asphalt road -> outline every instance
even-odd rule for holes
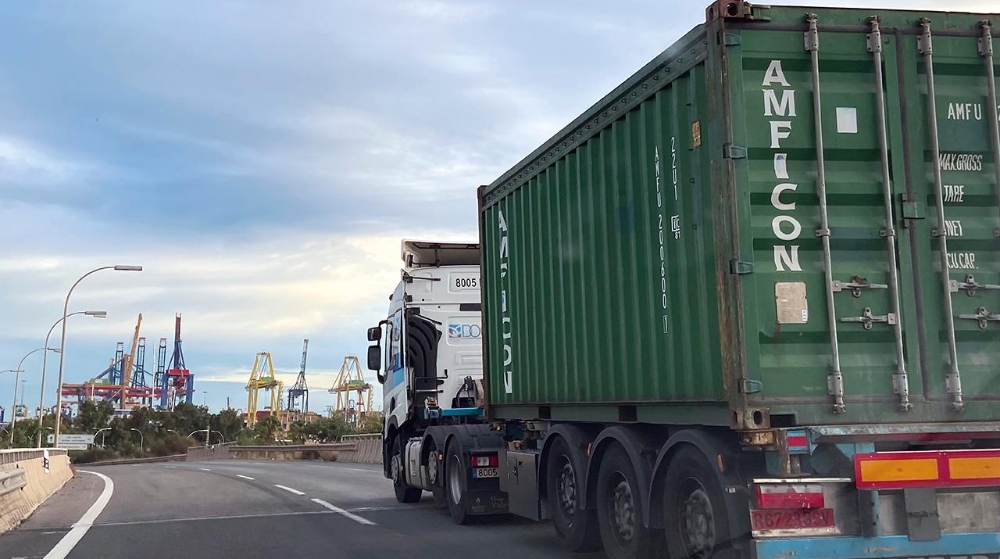
[[[66,556],[68,534],[106,490],[103,478],[81,472],[18,528],[0,537],[0,559],[58,557],[77,559],[151,558],[284,559],[299,557],[348,558],[442,558],[463,557],[480,559],[595,558],[604,554],[580,555],[561,550],[549,523],[535,523],[510,516],[481,518],[471,526],[456,526],[445,511],[435,509],[428,493],[419,504],[403,505],[394,500],[391,483],[381,476],[380,466],[313,462],[216,461],[200,463],[182,462],[88,468],[112,479],[113,487],[109,502]]]

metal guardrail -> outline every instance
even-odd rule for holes
[[[27,485],[27,481],[24,469],[17,468],[12,470],[0,472],[0,496],[6,495]]]
[[[372,434],[345,435],[341,437],[341,441],[345,442],[365,440],[382,440],[382,434],[378,433]]]

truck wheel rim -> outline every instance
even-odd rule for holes
[[[399,455],[393,455],[391,462],[391,470],[392,480],[394,484],[398,484],[401,482],[400,469],[400,464]]]
[[[682,519],[681,534],[684,539],[687,556],[694,559],[707,559],[711,554],[715,546],[715,526],[714,513],[708,494],[697,480],[689,480],[687,495],[682,504]]]
[[[619,474],[617,482],[610,494],[612,513],[612,521],[615,538],[620,545],[630,543],[634,536],[636,526],[635,521],[635,508],[631,489],[627,481]]]
[[[449,492],[453,503],[457,505],[461,504],[462,492],[462,477],[463,473],[462,464],[457,456],[452,456],[447,473],[449,484]]]
[[[559,502],[561,510],[569,517],[575,514],[577,497],[576,480],[575,473],[570,462],[564,457],[560,457],[565,461],[559,471],[559,483],[558,488]]]
[[[437,456],[436,452],[432,451],[428,457],[427,464],[427,468],[429,481],[433,484],[437,485],[438,481],[438,463]]]

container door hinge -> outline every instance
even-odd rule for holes
[[[724,158],[731,159],[747,159],[747,148],[739,146],[730,143],[724,144]]]
[[[752,394],[761,392],[763,388],[762,382],[760,381],[743,378],[740,381],[739,392],[743,394]]]
[[[754,273],[754,263],[738,260],[730,260],[730,273],[736,275],[746,275]]]

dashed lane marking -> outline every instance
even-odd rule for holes
[[[376,525],[376,523],[367,519],[350,512],[325,501],[320,499],[315,498],[310,500],[338,514],[364,525]]]
[[[299,496],[304,495],[305,493],[293,488],[292,488],[278,484],[275,484],[274,486]]]
[[[235,476],[246,480],[250,480],[252,481],[256,479],[254,478],[249,476],[238,474]]]

